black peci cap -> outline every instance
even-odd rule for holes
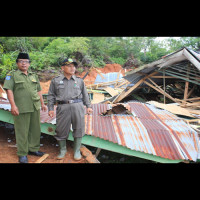
[[[25,53],[24,53],[19,53],[17,59],[29,59],[30,61],[29,54]]]

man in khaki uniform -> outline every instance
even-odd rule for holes
[[[77,66],[77,63],[71,59],[65,59],[62,63],[61,67],[63,74],[52,79],[49,90],[47,100],[48,98],[48,106],[49,116],[54,117],[54,104],[58,103],[57,104],[56,115],[56,133],[55,137],[58,142],[60,148],[60,152],[57,158],[60,159],[64,158],[67,151],[66,144],[66,140],[69,134],[71,125],[72,124],[73,133],[74,141],[74,160],[80,160],[81,158],[80,149],[82,137],[85,135],[85,111],[84,104],[87,108],[87,114],[91,114],[92,110],[89,98],[83,79],[79,78],[74,75],[75,71],[75,66]]]
[[[14,118],[14,125],[16,138],[17,148],[17,154],[19,157],[19,163],[28,163],[27,154],[41,156],[45,153],[39,151],[40,145],[40,137],[41,133],[40,124],[40,106],[43,111],[47,111],[47,107],[44,104],[41,92],[41,87],[37,75],[29,70],[30,62],[29,55],[25,53],[19,53],[19,54],[16,60],[16,63],[18,67],[18,70],[14,70],[8,73],[5,79],[4,85],[3,87],[7,93],[8,99],[11,105],[11,112]]]

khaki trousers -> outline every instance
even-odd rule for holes
[[[56,135],[54,136],[56,139],[57,140],[65,140],[68,138],[71,126],[72,125],[73,132],[73,136],[74,138],[79,137],[83,137],[85,134],[85,109],[82,102],[78,102],[80,103],[64,104],[58,104],[56,111],[56,129],[55,131]]]

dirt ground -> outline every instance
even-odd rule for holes
[[[64,159],[62,160],[57,160],[56,157],[57,156],[59,152],[59,148],[57,144],[57,142],[54,137],[46,134],[43,134],[42,132],[40,146],[41,144],[40,151],[41,151],[46,153],[50,155],[41,163],[88,163],[84,156],[81,160],[77,161],[76,162],[73,158],[73,146],[72,148],[73,142],[71,141],[67,141],[67,151],[68,151]],[[4,127],[0,127],[0,163],[18,163],[17,149],[16,146],[15,134],[8,131],[10,130]],[[35,163],[40,157],[35,156],[31,155],[27,155],[29,163]]]

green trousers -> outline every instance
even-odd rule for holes
[[[16,140],[17,148],[17,155],[20,156],[26,156],[28,153],[28,151],[35,152],[35,151],[39,151],[40,145],[41,128],[40,127],[40,110],[38,110],[34,109],[34,112],[24,113],[19,114],[18,116],[14,116],[14,124]]]

